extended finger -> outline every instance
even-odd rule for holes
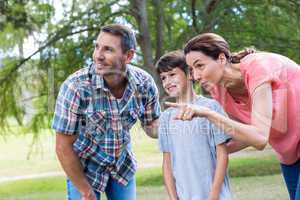
[[[183,120],[183,118],[185,111],[184,109],[180,109],[177,113],[176,117],[174,118],[178,120]]]
[[[186,120],[192,120],[194,112],[191,110],[186,112],[185,111],[184,118]]]
[[[170,102],[165,102],[164,104],[169,107],[179,108],[183,106],[182,104]]]

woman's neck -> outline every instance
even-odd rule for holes
[[[240,69],[240,64],[228,64],[225,68],[224,74],[223,76],[220,84],[225,88],[228,90],[233,91],[238,93],[242,92],[242,94],[245,90],[245,86],[244,82]]]

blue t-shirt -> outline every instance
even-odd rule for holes
[[[172,171],[175,181],[177,194],[180,200],[203,200],[207,198],[211,189],[213,182],[214,174],[216,166],[216,146],[230,140],[230,137],[218,128],[206,118],[202,117],[198,117],[189,121],[173,120],[177,113],[177,108],[170,108],[163,112],[160,118],[159,137],[159,147],[162,152],[169,152],[171,156]],[[208,107],[213,110],[224,115],[225,114],[221,106],[214,100],[201,96],[196,99],[195,104]],[[232,199],[229,185],[228,174],[226,174],[219,196],[219,200],[230,200]]]

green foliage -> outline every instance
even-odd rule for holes
[[[0,9],[0,62],[3,66],[0,70],[0,130],[4,130],[8,125],[7,119],[14,116],[19,123],[34,131],[38,134],[39,129],[49,126],[54,107],[54,102],[60,86],[67,76],[90,62],[93,49],[93,43],[97,36],[100,27],[104,24],[118,22],[130,25],[137,33],[139,45],[134,63],[138,66],[144,66],[142,43],[143,36],[137,31],[145,28],[149,28],[151,39],[151,50],[153,61],[162,54],[168,51],[181,48],[187,40],[193,36],[205,31],[215,32],[224,36],[230,42],[233,52],[248,46],[254,46],[261,50],[280,53],[300,62],[299,47],[300,38],[299,13],[299,6],[296,1],[254,0],[202,1],[176,1],[166,0],[146,1],[146,7],[148,27],[140,27],[138,22],[141,11],[136,9],[131,1],[106,0],[86,1],[82,0],[70,1],[70,5],[65,5],[62,10],[63,16],[60,20],[55,19],[56,7],[44,1],[34,0],[19,1],[15,0],[1,1]],[[36,43],[36,49],[32,49],[32,55],[24,55],[24,44],[29,38],[34,39]],[[24,93],[29,93],[33,98],[26,97],[33,106],[32,113],[28,113],[27,104],[24,106]],[[24,119],[28,114],[32,115],[30,121],[25,123]],[[163,22],[161,27],[157,26],[161,16]],[[145,68],[151,72],[151,68]],[[155,3],[159,3],[159,8]],[[160,38],[162,42],[158,44]]]

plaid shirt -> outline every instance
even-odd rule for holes
[[[116,99],[105,85],[103,77],[96,74],[94,64],[79,70],[68,78],[62,85],[58,95],[52,124],[52,128],[59,133],[72,135],[76,134],[78,137],[72,147],[79,157],[84,170],[85,175],[92,186],[97,192],[104,192],[109,177],[113,178],[125,186],[134,175],[136,168],[136,162],[131,151],[131,147],[129,130],[135,123],[139,119],[143,125],[148,124],[159,117],[160,111],[158,91],[153,79],[151,76],[142,70],[135,67],[127,67],[127,75],[128,83],[121,100]]]

